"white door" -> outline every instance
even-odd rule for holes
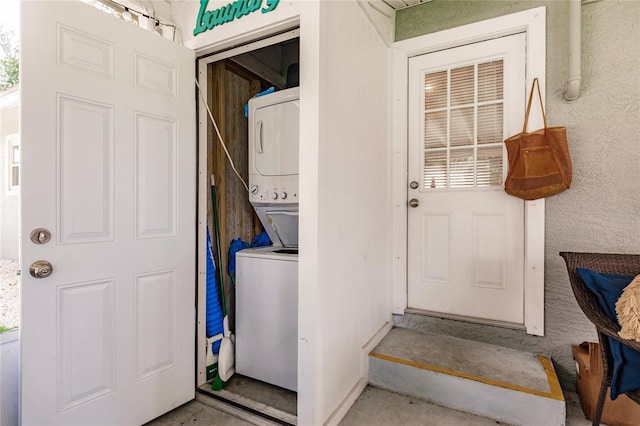
[[[503,145],[504,138],[521,131],[524,107],[525,79],[525,34],[511,36],[409,58],[409,116],[408,179],[408,308],[454,316],[468,317],[483,321],[496,321],[519,324],[524,323],[524,202],[503,192],[503,182],[507,169],[506,152]]]
[[[26,1],[22,3],[21,130],[23,152],[22,183],[22,268],[21,369],[22,423],[26,425],[134,425],[148,421],[194,397],[195,235],[196,144],[195,139],[194,52],[77,1]],[[28,266],[40,259],[52,264],[54,272],[47,278],[32,278]],[[42,245],[30,242],[30,233],[38,227],[51,231],[51,240]]]

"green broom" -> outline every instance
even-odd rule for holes
[[[231,338],[231,333],[229,329],[229,321],[226,308],[226,304],[224,280],[224,272],[221,263],[220,237],[218,211],[215,181],[214,175],[211,173],[211,188],[213,208],[216,245],[217,261],[218,268],[217,269],[220,286],[220,291],[223,320],[223,336],[218,357],[218,370],[215,378],[212,384],[212,390],[221,390],[226,386],[226,382],[235,372],[234,363],[233,342]]]

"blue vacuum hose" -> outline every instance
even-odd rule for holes
[[[213,252],[209,232],[207,229],[207,233],[206,286],[206,336],[210,337],[223,332],[223,314],[221,308],[218,285],[216,275],[216,269],[214,261]],[[219,348],[222,341],[218,340],[213,343],[213,354],[219,353]]]

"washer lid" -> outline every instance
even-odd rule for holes
[[[266,231],[274,245],[279,245],[287,247],[298,247],[298,211],[274,210],[268,210],[264,212],[265,218],[264,220],[259,213],[259,216],[264,226]]]

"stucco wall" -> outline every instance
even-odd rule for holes
[[[564,388],[573,389],[575,384],[575,364],[571,357],[570,345],[586,340],[596,340],[594,329],[579,308],[571,291],[564,263],[558,255],[559,251],[640,253],[640,110],[640,2],[608,0],[582,5],[582,91],[579,99],[571,103],[564,101],[563,94],[568,73],[568,1],[456,1],[434,0],[429,3],[399,11],[396,18],[396,41],[540,6],[547,6],[547,41],[546,108],[549,125],[565,125],[567,129],[574,171],[572,189],[546,200],[545,261],[545,337],[529,336],[519,331],[412,315],[396,316],[396,323],[403,326],[447,334],[544,354],[552,357]]]

